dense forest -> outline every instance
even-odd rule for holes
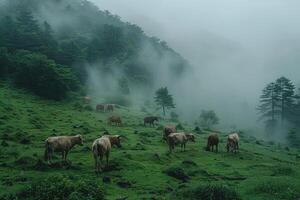
[[[189,63],[165,43],[157,38],[147,36],[140,27],[134,24],[122,22],[119,17],[111,14],[107,11],[102,11],[91,3],[85,0],[26,0],[22,1],[14,0],[3,0],[0,5],[0,76],[11,79],[17,86],[23,87],[43,97],[56,100],[64,98],[69,91],[78,91],[84,87],[87,79],[87,69],[93,67],[105,75],[117,70],[122,74],[118,81],[126,87],[128,83],[151,86],[154,80],[154,72],[167,69],[171,76],[175,78],[181,76],[183,72],[189,68]]]

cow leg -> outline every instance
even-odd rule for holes
[[[67,161],[68,150],[66,151],[65,152],[65,161]]]
[[[106,164],[108,167],[109,163],[109,152],[107,152],[106,155]]]
[[[98,171],[98,156],[94,154],[95,168],[95,173],[99,172]]]
[[[53,153],[54,151],[51,149],[49,152],[49,162],[52,163]]]
[[[100,159],[98,167],[99,170],[99,172],[102,167],[103,159],[103,155],[100,155]]]
[[[216,153],[218,153],[218,145],[216,145]]]

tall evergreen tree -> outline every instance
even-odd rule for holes
[[[58,46],[58,44],[53,35],[54,33],[49,23],[45,21],[43,25],[43,28],[41,36],[43,44],[41,51],[42,52],[49,57],[49,58],[54,59],[56,58],[56,54]]]
[[[278,106],[279,95],[278,90],[279,90],[277,85],[273,82],[269,84],[263,89],[262,95],[260,97],[260,104],[258,107],[259,114],[261,115],[260,120],[263,119],[267,119],[267,121],[272,121],[270,122],[275,123],[276,119],[276,115],[279,113]]]
[[[33,51],[38,51],[41,49],[42,43],[41,37],[41,33],[37,20],[35,20],[32,13],[29,9],[21,7],[20,6],[19,11],[19,12],[17,16],[18,34],[17,41],[17,45],[18,49],[23,49]]]
[[[155,94],[156,94],[155,99],[156,104],[162,108],[164,116],[165,116],[166,112],[166,109],[175,108],[175,104],[174,104],[172,95],[169,94],[167,87],[163,87],[159,89],[158,89]]]
[[[295,114],[296,101],[297,97],[295,94],[295,88],[294,84],[290,80],[285,77],[281,77],[275,81],[278,89],[280,113],[281,123],[282,123],[287,120],[287,121],[291,121]]]

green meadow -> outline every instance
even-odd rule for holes
[[[238,154],[228,153],[225,150],[226,133],[219,132],[221,141],[219,148],[219,153],[208,152],[203,149],[209,131],[194,131],[194,127],[189,124],[181,124],[185,131],[192,132],[196,135],[196,142],[187,144],[186,152],[181,152],[178,146],[173,153],[169,154],[167,144],[161,141],[162,126],[173,122],[161,120],[156,127],[143,127],[143,117],[149,115],[150,111],[142,112],[140,108],[122,107],[117,107],[113,113],[96,113],[92,107],[81,102],[79,98],[74,97],[62,102],[58,102],[41,99],[22,90],[12,89],[7,83],[1,83],[0,92],[0,191],[1,199],[43,199],[43,193],[58,191],[56,199],[96,199],[89,192],[96,190],[99,194],[98,199],[244,199],[300,199],[300,165],[299,151],[283,145],[267,142],[248,136],[246,132],[241,134],[240,149]],[[43,161],[44,149],[44,142],[47,137],[57,135],[74,135],[81,134],[84,138],[84,145],[74,147],[69,154],[67,163],[61,162],[61,154],[55,154],[55,164],[49,165]],[[106,130],[111,134],[119,134],[123,136],[122,148],[113,147],[110,157],[110,165],[100,174],[95,174],[93,157],[90,149],[93,140],[101,136]],[[108,125],[106,119],[112,114],[121,115],[124,124],[119,127]],[[65,197],[59,196],[60,192],[69,195]],[[76,192],[82,194],[82,198],[77,197]],[[87,190],[90,186],[92,191],[80,191]],[[38,192],[32,191],[34,187]],[[77,187],[82,188],[79,192]]]

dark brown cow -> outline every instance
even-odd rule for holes
[[[112,104],[107,104],[106,107],[106,111],[109,112],[113,112],[114,110],[114,105]]]
[[[99,111],[104,112],[105,110],[105,106],[102,104],[97,104],[96,107],[96,111]]]
[[[150,124],[150,127],[151,125],[154,126],[154,122],[157,121],[158,121],[158,117],[152,116],[147,116],[149,117],[145,117],[144,120],[144,126],[146,126],[146,124]]]
[[[174,133],[178,130],[176,130],[176,126],[172,125],[166,125],[163,130],[163,139],[162,137],[163,141],[166,141],[168,136],[172,133]]]
[[[214,149],[214,145],[216,148],[215,147],[217,153],[218,151],[219,137],[217,133],[213,133],[209,135],[208,138],[207,142],[206,151],[213,151]]]
[[[108,118],[108,124],[111,125],[114,123],[114,124],[118,126],[122,125],[122,121],[120,117],[118,116],[112,116]]]

